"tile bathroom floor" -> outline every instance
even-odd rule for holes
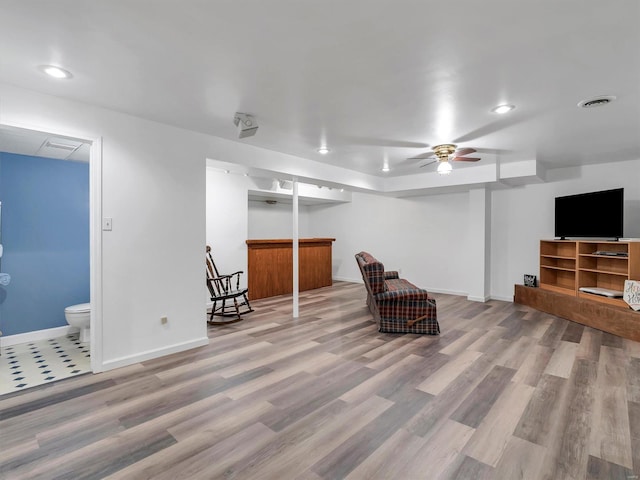
[[[90,349],[89,343],[81,343],[78,338],[78,333],[66,336],[5,347],[2,346],[0,360],[0,395],[10,393],[77,375],[90,372]]]

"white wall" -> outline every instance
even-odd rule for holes
[[[471,300],[484,302],[490,298],[490,274],[491,210],[491,192],[485,187],[480,188],[473,188],[469,191],[468,214],[467,270],[467,282],[468,288],[467,297]]]
[[[353,192],[351,203],[300,206],[300,237],[336,237],[333,249],[333,277],[339,279],[360,282],[361,278],[354,257],[355,253],[365,250],[378,257],[388,270],[400,269],[403,277],[422,287],[434,291],[467,295],[469,230],[468,225],[468,193],[462,193],[397,199],[378,195]],[[284,203],[271,205],[258,201],[247,202],[248,190],[252,188],[253,179],[237,175],[229,175],[213,169],[207,169],[207,242],[218,245],[216,261],[220,270],[246,269],[246,246],[244,242],[248,238],[289,238],[291,234],[291,205]],[[247,209],[227,209],[228,204],[242,205],[243,198]],[[241,224],[246,218],[248,226]]]
[[[626,162],[549,170],[547,174],[547,183],[531,185],[492,192],[491,264],[491,297],[509,300],[513,298],[514,284],[523,282],[523,274],[534,274],[539,276],[539,239],[554,238],[554,200],[556,196],[576,194],[621,187],[625,187],[625,217],[624,234],[628,237],[640,237],[640,160]]]
[[[102,317],[101,362],[97,369],[106,369],[206,343],[205,308],[202,298],[202,254],[204,239],[205,186],[204,173],[207,145],[202,136],[122,114],[0,84],[1,123],[39,130],[58,132],[89,139],[102,137],[102,216],[113,218],[113,231],[102,232],[102,311],[93,313]],[[166,315],[170,322],[163,326],[159,319]]]
[[[292,238],[292,204],[279,202],[275,204],[269,204],[264,201],[255,201],[253,200],[248,202],[248,238],[253,239],[271,239]],[[299,205],[299,219],[298,226],[300,238],[304,238],[309,237],[309,207],[304,205]]]
[[[247,253],[246,241],[249,237],[248,230],[247,191],[250,183],[247,177],[223,173],[207,167],[206,172],[206,244],[212,246],[212,255],[220,273],[229,273],[241,270],[247,272]],[[242,285],[246,287],[248,281],[245,274],[241,277]],[[203,289],[207,287],[203,284]]]
[[[0,84],[0,123],[89,139],[102,138],[102,216],[113,218],[113,231],[102,233],[102,310],[94,313],[102,316],[102,370],[206,343],[205,308],[203,297],[203,252],[205,241],[229,250],[216,258],[222,268],[246,269],[246,241],[248,235],[247,177],[223,181],[212,196],[205,195],[209,174],[205,175],[205,158],[236,162],[249,157],[255,162],[278,161],[319,168],[315,163],[211,136],[191,132],[91,106]],[[379,257],[388,269],[401,269],[403,277],[433,291],[467,292],[468,244],[475,239],[468,237],[468,194],[464,193],[397,199],[355,192],[351,204],[308,207],[307,236],[337,238],[334,247],[334,276],[358,281],[359,275],[353,255],[364,249]],[[553,200],[554,196],[625,186],[626,206],[635,213],[627,215],[625,235],[640,237],[640,160],[616,164],[598,165],[549,172],[550,183],[492,192],[491,277],[492,295],[511,298],[514,283],[521,282],[523,274],[538,271],[538,239],[553,236]],[[218,225],[205,220],[205,208],[213,202],[216,194],[220,200],[216,204],[227,218]],[[169,324],[161,325],[160,316],[168,316]]]
[[[264,180],[232,174],[227,174],[216,168],[206,167],[206,243],[212,247],[212,255],[220,273],[242,270],[246,273],[241,278],[241,286],[247,286],[247,239],[284,238],[292,238],[292,205],[282,202],[271,205],[264,202],[248,200],[249,190],[263,186]],[[299,229],[301,237],[308,236],[308,211],[306,206],[299,206]]]
[[[0,124],[26,128],[86,139],[102,139],[101,197],[98,201],[104,217],[113,217],[113,231],[100,232],[100,218],[94,220],[102,246],[101,309],[92,313],[101,319],[102,337],[92,361],[101,356],[95,370],[104,370],[171,353],[207,343],[203,290],[204,268],[204,242],[226,237],[228,231],[218,231],[209,239],[206,234],[206,158],[234,161],[250,157],[257,162],[280,161],[315,167],[315,163],[237,142],[184,130],[81,103],[41,94],[0,83]],[[237,224],[233,256],[229,264],[236,270],[246,265],[247,192],[237,206],[224,194],[225,209]],[[160,323],[161,316],[169,317],[167,326]],[[229,195],[235,191],[229,184]]]
[[[368,251],[379,258],[389,270],[400,269],[403,277],[420,286],[435,292],[446,292],[468,295],[471,287],[469,280],[471,275],[490,275],[490,297],[512,300],[514,283],[522,283],[523,273],[538,273],[538,246],[540,238],[553,238],[554,197],[558,196],[625,186],[625,236],[640,237],[640,160],[606,166],[598,165],[550,170],[547,183],[489,191],[488,198],[490,229],[472,228],[472,212],[480,207],[470,204],[469,193],[456,193],[398,199],[378,195],[354,192],[350,203],[308,206],[301,218],[301,236],[316,237],[336,237],[333,252],[333,277],[340,280],[362,281],[353,255],[362,250]],[[248,230],[223,227],[224,241],[233,243],[228,250],[237,254],[229,268],[237,269],[241,262],[246,271],[245,238],[278,237],[290,228],[290,205],[278,204],[271,210],[260,202],[248,202]],[[481,242],[489,242],[490,255],[485,256],[485,263],[475,261],[471,253]],[[247,197],[247,191],[252,185],[248,183],[237,186],[241,191],[223,196],[238,204]],[[226,183],[226,189],[237,181],[227,182],[228,175],[218,174],[218,181]],[[242,211],[238,208],[236,221],[241,222]],[[485,237],[475,239],[473,231]]]
[[[353,193],[352,203],[335,205],[310,207],[310,235],[314,237],[336,237],[333,252],[333,274],[336,279],[362,281],[354,256],[358,252],[367,251],[383,262],[387,270],[401,270],[401,276],[420,287],[433,291],[466,294],[467,290],[468,193],[403,198],[399,199],[369,194]]]

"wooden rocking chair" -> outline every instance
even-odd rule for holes
[[[209,325],[221,325],[236,322],[242,320],[241,314],[253,312],[248,299],[248,288],[240,288],[240,276],[244,271],[239,271],[226,275],[220,275],[211,255],[211,247],[206,245],[206,264],[207,286],[213,303],[211,309],[208,319]],[[225,317],[238,317],[233,319],[214,321],[214,316]]]

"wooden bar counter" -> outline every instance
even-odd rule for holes
[[[246,241],[248,248],[248,282],[249,296],[250,300],[290,293],[293,291],[293,239],[255,239]],[[303,291],[332,285],[332,243],[336,238],[309,238],[299,240],[299,290]]]

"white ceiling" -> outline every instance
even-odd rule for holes
[[[640,159],[640,3],[636,0],[488,0],[431,1],[427,0],[243,0],[185,0],[37,1],[0,0],[1,30],[0,81],[129,113],[134,115],[376,175],[394,176],[426,171],[405,158],[427,152],[431,146],[448,141],[497,155],[501,162],[536,159],[552,167]],[[232,119],[237,110],[255,115],[260,127],[256,136],[239,140]],[[47,77],[35,68],[42,64],[57,64],[71,71],[75,78],[59,81]],[[600,108],[578,109],[577,102],[600,95],[617,95],[616,102]],[[500,117],[489,110],[500,102],[516,104],[514,112]],[[315,151],[325,140],[332,152],[323,157]],[[387,175],[379,171],[386,158],[392,170]]]

